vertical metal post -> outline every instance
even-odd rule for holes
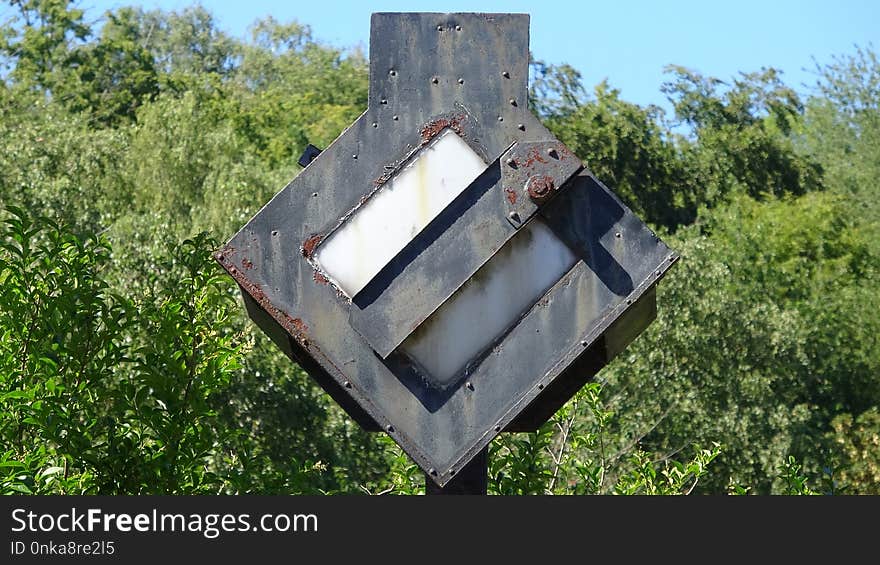
[[[430,476],[425,475],[426,495],[486,495],[488,482],[488,446],[483,449],[443,487],[438,486]]]

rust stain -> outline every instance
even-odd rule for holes
[[[314,275],[313,277],[315,282],[319,284],[325,285],[329,283],[329,281],[326,276],[323,275],[320,271],[316,270],[315,269]]]
[[[247,258],[243,258],[241,262],[243,267],[248,270],[250,270],[254,268],[254,263]]]
[[[310,258],[313,254],[317,246],[322,240],[323,236],[319,234],[315,234],[305,240],[302,245],[301,252],[303,257]]]
[[[226,258],[218,257],[218,261],[237,282],[243,291],[247,293],[294,338],[305,347],[309,346],[307,335],[308,327],[301,319],[292,317],[280,309],[274,306],[259,284],[254,282],[241,272]]]
[[[515,205],[517,201],[517,195],[515,190],[509,188],[505,188],[504,190],[506,194],[507,199],[511,205]]]
[[[536,161],[542,164],[546,164],[548,162],[537,148],[533,148],[529,150],[526,156],[524,163],[522,163],[524,167],[531,167]]]
[[[281,323],[287,330],[293,334],[297,334],[304,336],[308,329],[307,325],[303,322],[301,318],[296,317],[292,317],[283,311],[279,311],[279,313],[286,323]]]
[[[462,135],[462,127],[465,117],[463,114],[456,114],[448,117],[444,117],[432,120],[420,128],[420,133],[422,140],[421,146],[426,145],[444,129],[449,128],[456,132],[458,135]]]

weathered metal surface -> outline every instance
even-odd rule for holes
[[[571,177],[583,168],[582,162],[561,142],[554,140],[542,142],[525,142],[516,144],[502,156],[502,171],[503,197],[499,203],[505,210],[508,221],[515,227],[521,227],[536,213],[540,206],[549,201],[565,184]]]
[[[516,143],[557,142],[526,108],[528,60],[528,16],[508,14],[376,14],[372,15],[369,102],[366,112],[269,202],[216,254],[219,262],[241,286],[250,317],[365,428],[385,430],[440,487],[454,478],[501,430],[518,423],[527,428],[546,416],[540,405],[556,405],[578,382],[571,377],[571,367],[598,366],[622,347],[654,310],[633,309],[651,290],[676,256],[604,187],[586,172],[550,187],[532,182],[533,196],[528,196],[529,178],[517,180],[519,193],[513,204],[503,190],[491,190],[503,180],[503,154]],[[485,337],[488,344],[469,364],[461,379],[446,388],[434,386],[397,346],[372,346],[363,323],[358,326],[356,311],[383,302],[417,325],[444,300],[422,300],[408,277],[437,278],[439,287],[453,287],[493,254],[492,241],[506,241],[520,226],[510,222],[511,204],[523,205],[527,217],[540,207],[540,219],[574,252],[578,262],[501,335]],[[487,170],[405,248],[352,300],[339,290],[314,259],[324,241],[380,189],[418,151],[444,130],[456,132],[487,164]],[[405,300],[396,302],[389,295],[407,289]]]
[[[497,159],[449,206],[387,264],[353,300],[350,323],[371,345],[381,357],[386,358],[503,247],[551,195],[547,194],[537,202],[530,200],[526,187],[532,178],[548,179],[551,186],[562,187],[569,178],[583,167],[582,163],[560,142],[534,142],[517,142]],[[519,194],[519,203],[511,204],[511,194]],[[510,221],[511,213],[516,213],[517,222]]]

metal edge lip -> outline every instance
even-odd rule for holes
[[[525,394],[514,401],[504,413],[494,428],[486,431],[475,444],[453,463],[451,467],[438,474],[435,481],[442,487],[452,479],[455,473],[450,471],[462,467],[484,448],[530,403],[541,394],[543,389],[550,385],[569,364],[583,352],[589,349],[617,318],[630,308],[649,290],[659,283],[671,267],[680,259],[680,255],[670,249],[670,253],[655,270],[653,275],[638,285],[625,299],[605,312],[601,320],[591,331],[586,334],[549,370],[542,376],[536,379],[533,385]],[[580,345],[580,341],[587,341],[587,346]],[[548,295],[557,287],[553,286]],[[560,283],[567,277],[563,276]]]

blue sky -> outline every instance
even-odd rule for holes
[[[855,45],[880,49],[880,0],[768,0],[696,1],[692,0],[638,1],[502,1],[357,1],[205,0],[201,3],[215,14],[223,30],[243,38],[251,22],[269,14],[282,21],[295,20],[310,26],[316,39],[340,47],[360,45],[368,49],[370,13],[382,11],[469,12],[518,12],[531,14],[531,49],[536,57],[550,63],[568,63],[580,71],[588,89],[604,79],[621,91],[623,99],[645,105],[651,103],[668,107],[660,90],[665,64],[680,64],[726,80],[741,71],[755,71],[768,65],[782,70],[785,82],[804,93],[815,82],[813,57],[820,63],[830,62],[833,55],[852,53]],[[79,0],[78,5],[86,9],[89,19],[96,18],[106,9],[127,5],[178,11],[194,2],[181,0]]]

